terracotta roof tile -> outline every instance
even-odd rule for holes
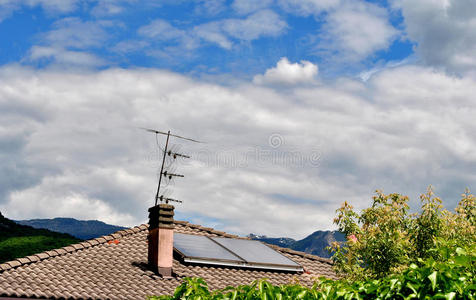
[[[203,277],[212,289],[217,289],[232,285],[248,284],[256,279],[267,278],[274,284],[284,284],[297,279],[303,284],[312,285],[314,278],[323,275],[336,279],[329,260],[300,252],[275,246],[273,248],[302,265],[311,274],[301,273],[293,273],[200,265],[185,264],[178,260],[173,261],[174,278],[168,279],[162,278],[147,268],[147,230],[148,226],[144,224],[118,233],[58,249],[37,254],[0,265],[0,295],[8,297],[29,297],[61,299],[144,299],[146,295],[171,294],[184,277]],[[183,221],[175,221],[175,231],[190,234],[238,238],[237,236]],[[107,243],[116,239],[118,243]]]

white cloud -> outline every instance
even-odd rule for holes
[[[154,38],[162,40],[170,40],[183,38],[185,36],[185,32],[172,26],[169,22],[161,19],[157,19],[144,26],[143,26],[138,29],[138,34],[151,38]]]
[[[107,43],[109,36],[105,28],[111,27],[113,23],[109,21],[88,21],[84,22],[78,18],[72,17],[68,17],[57,21],[52,24],[53,29],[44,33],[38,35],[38,44],[31,47],[28,54],[22,61],[38,62],[56,65],[61,65],[64,67],[77,67],[86,68],[102,66],[108,64],[105,60],[87,51],[88,50],[103,46]]]
[[[398,32],[388,21],[388,15],[385,9],[373,4],[364,2],[351,2],[343,4],[337,9],[330,11],[326,17],[326,21],[321,30],[320,38],[322,39],[317,46],[319,50],[334,56],[336,60],[345,61],[360,61],[379,50],[387,49],[396,37]]]
[[[29,55],[27,59],[29,61],[36,62],[40,61],[47,62],[51,64],[62,65],[68,67],[80,67],[85,68],[102,66],[106,64],[106,61],[92,54],[84,52],[78,51],[73,51],[67,50],[61,47],[55,47],[33,46],[30,50]]]
[[[282,9],[288,12],[303,16],[316,15],[322,14],[320,13],[336,8],[343,1],[339,0],[277,0]]]
[[[318,66],[308,61],[302,61],[299,63],[290,63],[287,58],[281,58],[276,67],[266,70],[265,75],[256,75],[252,81],[257,84],[296,85],[294,84],[310,83],[314,82],[318,73]]]
[[[233,48],[233,40],[246,41],[250,41],[258,39],[262,37],[280,35],[286,30],[287,26],[286,22],[281,19],[279,15],[269,10],[261,10],[244,18],[238,19],[231,18],[201,24],[190,28],[180,29],[161,19],[154,20],[148,25],[139,28],[138,33],[152,40],[163,41],[167,41],[165,52],[159,48],[161,55],[181,55],[190,50],[206,45],[206,43],[216,44],[222,48],[229,50]],[[163,44],[158,46],[163,48]]]
[[[0,70],[0,142],[2,149],[0,171],[10,181],[1,181],[0,211],[13,219],[64,216],[101,219],[116,224],[136,224],[145,221],[155,193],[158,160],[156,155],[154,136],[136,127],[152,127],[203,140],[206,144],[181,143],[179,150],[192,155],[193,160],[177,163],[177,170],[187,176],[176,182],[172,196],[185,201],[175,209],[180,218],[212,223],[220,229],[246,234],[250,232],[301,237],[317,229],[330,228],[336,208],[345,200],[360,208],[369,205],[374,188],[382,188],[387,192],[398,192],[410,195],[417,206],[417,195],[432,183],[448,207],[454,206],[459,194],[468,186],[474,190],[476,157],[476,126],[473,120],[476,110],[472,95],[476,93],[475,79],[451,77],[424,67],[406,66],[381,71],[365,82],[343,78],[334,82],[296,86],[285,90],[245,83],[227,87],[199,81],[170,72],[150,69],[123,70],[115,69],[93,72],[38,70],[4,65]],[[297,64],[296,70],[303,70],[305,64]]]
[[[226,5],[225,0],[195,0],[196,5],[195,9],[195,13],[199,14],[203,14],[207,15],[212,16],[216,15],[222,12],[227,9]]]
[[[65,47],[70,47],[78,49],[84,49],[92,47],[97,47],[103,45],[107,41],[108,35],[104,28],[112,26],[112,22],[103,21],[99,22],[93,21],[88,21],[84,22],[79,19],[80,18],[70,17],[56,21],[53,25],[54,29],[42,34],[43,37],[42,42],[50,45]]]
[[[449,0],[441,1],[425,0],[414,2],[416,1],[395,1],[395,6],[401,8],[406,26],[406,30],[409,37],[417,43],[416,51],[425,63],[432,66],[441,67],[451,72],[461,73],[473,73],[475,76],[476,62],[476,14],[476,5],[475,1],[467,0]]]
[[[249,16],[245,19],[228,19],[223,21],[223,30],[231,36],[238,39],[245,40],[253,40],[263,36],[275,36],[279,35],[285,31],[287,27],[286,22],[279,17],[281,16],[270,10],[261,10]]]
[[[203,24],[195,27],[193,31],[196,35],[198,37],[208,42],[215,43],[221,47],[228,50],[232,49],[232,42],[228,39],[226,35],[222,29],[222,24],[219,22],[211,22],[209,23]]]
[[[328,0],[324,1],[314,0],[280,0],[279,3],[283,10],[299,16],[314,16],[322,25],[316,30],[316,34],[312,39],[317,53],[323,57],[331,65],[362,61],[377,51],[387,49],[399,34],[389,21],[389,16],[386,8],[380,6],[369,2],[358,0]]]
[[[260,1],[250,0],[234,0],[232,4],[232,8],[237,12],[240,14],[247,14],[266,8],[272,4],[273,0],[264,0]]]
[[[40,6],[49,14],[58,14],[67,13],[76,10],[77,6],[77,0],[0,0],[0,22],[7,18],[11,16],[14,11],[21,9],[22,6],[27,6],[31,7]]]
[[[26,5],[31,6],[40,6],[48,12],[50,12],[57,13],[55,12],[65,13],[73,11],[77,8],[78,0],[23,0],[19,0],[22,2]]]

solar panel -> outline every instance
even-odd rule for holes
[[[174,233],[174,248],[188,260],[186,261],[196,261],[200,260],[205,261],[211,260],[219,262],[219,261],[239,263],[244,263],[241,259],[218,244],[212,240],[205,236],[193,235],[186,234]]]
[[[254,264],[264,266],[273,266],[277,267],[281,266],[285,266],[293,268],[300,268],[300,265],[278,252],[262,243],[254,240],[236,239],[212,237],[210,238],[214,240],[234,254],[245,260],[249,264]]]
[[[287,271],[303,271],[302,267],[298,264],[280,253],[258,241],[239,239],[223,238],[174,233],[174,248],[182,257],[185,262],[228,266],[267,269],[271,269]]]

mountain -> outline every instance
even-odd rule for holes
[[[36,229],[32,227],[19,224],[3,216],[0,211],[0,263],[22,257],[49,250],[63,247],[71,244],[80,242],[81,240],[70,235],[62,233],[54,232],[44,229]]]
[[[286,248],[291,248],[291,246],[297,241],[291,238],[270,238],[266,236],[259,236],[252,233],[248,235],[248,237],[254,240],[259,240],[263,242],[275,245]]]
[[[105,235],[127,228],[113,225],[110,225],[100,221],[94,220],[83,221],[72,218],[55,218],[53,219],[37,219],[14,221],[19,224],[26,225],[36,228],[42,228],[57,232],[66,233],[83,240],[91,239]]]
[[[326,247],[330,247],[333,242],[345,242],[345,236],[343,233],[336,231],[315,231],[315,232],[301,240],[295,240],[291,238],[282,237],[278,238],[272,238],[265,236],[260,236],[253,234],[247,236],[253,239],[262,241],[266,243],[273,244],[278,246],[290,248],[295,250],[304,252],[326,258],[330,258],[331,254],[326,250]]]

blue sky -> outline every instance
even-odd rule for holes
[[[474,189],[476,161],[476,128],[473,120],[476,113],[476,2],[472,0],[398,0],[378,1],[352,0],[237,0],[153,1],[119,0],[0,0],[0,212],[13,219],[46,218],[59,216],[101,220],[115,224],[132,226],[146,221],[148,207],[153,203],[158,163],[154,137],[138,128],[150,127],[204,140],[207,144],[190,144],[173,140],[174,147],[191,155],[193,160],[178,163],[177,169],[187,176],[169,189],[174,197],[185,201],[177,207],[177,218],[240,234],[252,233],[300,238],[318,229],[331,229],[334,212],[344,200],[360,209],[368,206],[376,189],[408,195],[414,208],[419,206],[419,195],[431,184],[449,209],[453,209],[465,188]]]
[[[124,1],[64,1],[71,3],[49,6],[41,1],[13,5],[9,12],[4,8],[2,27],[2,53],[0,63],[5,64],[16,62],[41,68],[51,65],[57,58],[44,48],[86,53],[97,60],[94,68],[123,67],[149,67],[164,68],[185,74],[209,74],[232,73],[236,76],[249,77],[270,68],[283,56],[292,61],[307,60],[320,65],[329,67],[323,74],[331,77],[341,74],[352,75],[367,68],[390,61],[400,61],[412,55],[415,43],[406,39],[399,31],[404,27],[401,13],[383,2],[364,2],[361,8],[348,8],[358,18],[367,18],[386,28],[388,32],[382,33],[385,40],[369,41],[358,50],[358,45],[352,45],[353,41],[343,41],[340,46],[331,30],[337,30],[338,25],[331,25],[326,21],[336,14],[336,8],[318,10],[283,1],[276,3],[272,1],[176,1],[167,3]],[[334,57],[344,52],[348,58],[343,62],[341,57]],[[373,16],[370,10],[376,10],[379,16]],[[349,31],[353,28],[344,28],[340,30]]]

